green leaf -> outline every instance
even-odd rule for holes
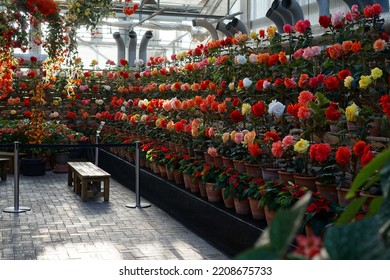
[[[337,225],[341,225],[346,224],[354,220],[356,216],[359,212],[362,206],[366,200],[368,198],[364,197],[360,197],[360,198],[355,199],[349,203],[345,210],[339,218],[337,219],[336,224]]]
[[[374,175],[376,171],[381,169],[384,165],[388,163],[390,159],[390,148],[377,155],[370,163],[363,167],[360,171],[356,176],[351,186],[350,190],[346,196],[346,198],[350,198],[354,197],[355,191],[356,191],[360,188]]]
[[[293,239],[296,235],[301,226],[301,222],[304,216],[306,209],[311,197],[310,193],[303,196],[291,209],[280,209],[276,214],[271,225],[267,228],[256,242],[255,248],[244,252],[236,257],[238,259],[283,259]]]
[[[278,258],[274,251],[271,247],[264,247],[260,248],[255,248],[245,251],[237,256],[236,259],[241,260],[277,260]]]
[[[376,216],[365,218],[354,223],[346,225],[337,225],[328,229],[324,238],[324,244],[330,258],[336,260],[367,260],[384,259],[389,253],[389,249],[385,247],[384,241],[379,233],[379,230],[383,224],[381,220]]]
[[[383,197],[376,197],[378,198],[374,198],[370,203],[369,208],[368,215],[374,215],[378,213],[383,203]]]
[[[389,199],[390,183],[390,159],[386,164],[381,170],[380,172],[381,178],[381,188],[383,192],[384,197],[387,199]]]

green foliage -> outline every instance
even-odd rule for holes
[[[310,194],[307,194],[289,210],[283,209],[277,212],[271,224],[257,241],[253,249],[250,249],[237,256],[237,259],[284,259],[288,251],[295,236],[301,228],[301,223],[311,196]]]

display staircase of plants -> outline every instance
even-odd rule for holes
[[[389,146],[390,84],[389,35],[384,32],[380,5],[375,4],[359,11],[355,5],[347,14],[339,12],[319,18],[319,25],[323,30],[323,34],[314,38],[309,20],[300,20],[294,26],[284,25],[284,33],[279,34],[274,26],[247,35],[238,33],[232,38],[209,42],[190,50],[167,57],[151,57],[147,62],[137,61],[135,69],[123,58],[118,64],[108,59],[105,69],[98,69],[96,61],[91,63],[91,68],[85,70],[81,59],[77,58],[67,69],[56,68],[52,79],[44,81],[44,102],[38,103],[48,118],[80,131],[94,139],[94,133],[101,120],[107,122],[100,136],[103,143],[119,143],[142,142],[142,163],[150,167],[156,175],[152,178],[165,178],[200,198],[214,190],[214,199],[208,199],[211,205],[218,200],[224,201],[226,209],[235,209],[243,216],[252,214],[252,219],[270,220],[275,211],[292,207],[310,190],[312,193],[299,231],[321,236],[340,214],[350,200],[346,200],[342,192],[347,192],[360,170],[369,164],[378,154]],[[31,58],[26,70],[14,64],[12,77],[13,89],[2,94],[1,101],[3,119],[31,118],[37,82],[44,78],[35,59]],[[374,205],[383,197],[383,190],[375,183],[370,189],[355,190],[361,195],[377,196]],[[113,148],[109,152],[126,161],[133,161],[133,149]],[[249,198],[255,201],[256,213],[248,211]],[[370,215],[372,211],[362,206],[361,215]],[[3,143],[8,140],[3,133],[0,138]]]

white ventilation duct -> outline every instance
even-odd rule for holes
[[[236,18],[234,18],[231,23],[232,27],[236,28],[239,31],[244,34],[248,34],[247,28],[246,27],[244,23],[238,19]]]
[[[139,59],[143,60],[143,61],[146,65],[147,50],[147,46],[149,41],[153,36],[153,35],[152,31],[148,30],[150,31],[146,31],[141,40],[139,50]]]
[[[272,21],[275,25],[276,26],[279,33],[283,33],[284,32],[283,28],[284,24],[282,17],[279,14],[275,13],[273,9],[271,8],[267,11],[266,16],[266,17]]]
[[[317,0],[317,3],[319,7],[319,16],[323,16],[324,15],[326,16],[330,16],[330,7],[329,0]]]
[[[115,39],[117,46],[117,63],[119,66],[120,62],[120,59],[125,58],[125,47],[123,39],[121,36],[122,35],[118,32],[114,32],[113,34],[113,38]]]
[[[382,7],[382,12],[389,12],[389,0],[374,0],[373,2],[381,5]]]
[[[216,28],[209,22],[207,20],[201,19],[194,19],[193,21],[192,19],[192,24],[194,27],[198,26],[206,28],[210,33],[213,40],[218,40],[219,38]]]
[[[216,30],[221,32],[227,37],[232,37],[234,36],[230,31],[226,29],[226,25],[223,21],[219,21],[216,26]]]
[[[282,7],[286,9],[290,12],[292,19],[293,24],[296,24],[299,20],[303,20],[304,18],[303,11],[299,3],[295,0],[282,0]]]
[[[293,20],[290,11],[283,7],[281,3],[281,0],[274,0],[271,6],[271,9],[273,9],[273,12],[279,14],[279,16],[283,19],[283,23],[293,25]]]
[[[135,31],[131,30],[129,33],[129,40],[128,57],[128,61],[130,65],[131,66],[135,66],[136,55],[137,39],[137,34]]]

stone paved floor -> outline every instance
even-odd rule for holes
[[[125,205],[135,201],[135,194],[115,181],[111,179],[110,184],[110,202],[103,202],[102,198],[86,202],[82,202],[79,195],[74,194],[71,188],[67,187],[67,174],[58,174],[48,171],[45,176],[33,177],[20,176],[20,206],[31,207],[31,211],[19,214],[7,213],[3,212],[4,208],[12,206],[14,202],[13,185],[14,179],[12,175],[8,175],[7,181],[0,182],[0,260],[25,259],[52,260],[91,259],[130,260],[134,259],[161,260],[183,259],[190,260],[209,259],[214,260],[229,259],[225,255],[160,209],[153,205],[149,208],[141,209],[126,208]]]

